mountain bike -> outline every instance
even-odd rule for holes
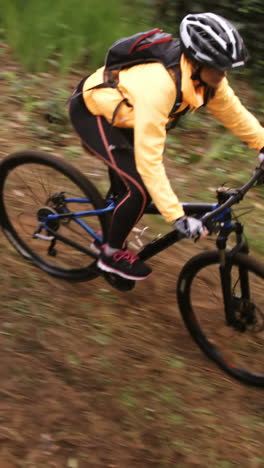
[[[179,275],[176,292],[180,312],[184,322],[192,337],[204,353],[228,374],[244,383],[264,387],[263,353],[264,337],[264,297],[263,293],[264,265],[249,256],[249,246],[245,238],[243,225],[240,221],[233,206],[238,204],[252,187],[264,182],[264,167],[260,166],[246,184],[236,189],[229,189],[223,186],[216,190],[216,201],[212,203],[182,203],[186,215],[199,217],[207,228],[209,236],[215,236],[216,249],[204,251],[192,257],[183,267]],[[0,221],[3,232],[11,243],[24,258],[51,275],[69,281],[90,281],[101,275],[113,287],[123,291],[133,290],[135,282],[99,270],[96,265],[97,255],[92,247],[93,240],[102,244],[106,241],[112,213],[116,204],[113,198],[104,199],[98,190],[85,175],[60,157],[36,151],[25,151],[12,154],[3,159],[0,165]],[[174,229],[160,237],[151,240],[139,251],[138,256],[145,261],[181,240],[181,235]],[[151,202],[144,213],[156,215],[160,213]],[[233,244],[229,248],[230,238]]]

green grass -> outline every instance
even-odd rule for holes
[[[138,25],[137,18],[128,11],[121,0],[109,0],[105,2],[98,2],[94,0],[29,0],[25,2],[20,0],[11,0],[7,3],[0,0],[0,12],[2,33],[7,40],[15,55],[27,70],[40,71],[47,69],[47,63],[54,67],[58,67],[62,72],[66,72],[73,64],[77,64],[81,60],[87,60],[87,66],[96,66],[102,63],[107,49],[114,40],[123,35],[130,34],[137,31]]]

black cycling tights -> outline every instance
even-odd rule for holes
[[[70,116],[72,123],[84,146],[88,151],[97,156],[108,165],[111,184],[110,190],[117,198],[117,205],[113,213],[111,226],[109,234],[108,242],[111,247],[121,249],[126,239],[133,227],[139,220],[143,214],[146,206],[150,203],[150,197],[136,168],[134,155],[133,138],[133,129],[121,129],[110,125],[103,116],[95,116],[89,112],[84,103],[81,93],[77,92],[72,98],[70,104]]]

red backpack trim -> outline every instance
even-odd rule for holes
[[[152,43],[143,45],[137,48],[138,52],[139,51],[152,46],[160,43],[170,42],[172,40],[171,36],[170,38],[166,38],[159,40],[156,41]]]
[[[161,29],[157,28],[153,30],[148,32],[148,33],[138,38],[135,42],[131,47],[128,53],[131,54],[133,52],[137,45],[139,43],[146,38],[151,36],[157,33],[162,31]]]

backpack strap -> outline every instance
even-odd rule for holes
[[[208,103],[210,99],[211,100],[214,97],[215,93],[215,89],[211,87],[207,86],[205,90],[204,101],[203,107],[204,105],[205,107]]]
[[[89,91],[95,89],[108,88],[112,88],[117,89],[118,93],[119,92],[123,99],[119,102],[113,112],[113,115],[111,120],[111,124],[113,127],[118,112],[122,104],[124,104],[128,107],[132,107],[128,100],[124,95],[120,88],[118,86],[118,75],[114,78],[111,72],[112,71],[105,70],[104,75],[104,82],[100,84],[88,89],[87,91]]]
[[[132,107],[132,106],[127,99],[127,98],[124,97],[118,104],[115,109],[113,113],[113,115],[111,120],[111,124],[113,127],[115,120],[115,119],[120,108],[122,104],[124,104],[128,107]],[[120,94],[123,95],[121,91],[119,89]]]
[[[182,99],[181,80],[181,74],[177,67],[177,66],[172,67],[172,68],[176,76],[176,85],[177,93],[176,100],[171,110],[169,115],[170,117],[174,115],[182,104]]]
[[[113,78],[111,71],[105,71],[104,76],[104,82],[94,86],[85,91],[89,91],[94,89],[111,88],[117,89],[121,95],[123,99],[119,102],[114,111],[112,116],[111,125],[114,125],[115,120],[118,112],[122,104],[124,104],[129,107],[132,107],[127,98],[123,94],[118,85],[118,76]],[[181,74],[176,65],[170,68],[172,68],[175,74],[176,78],[177,97],[169,115],[171,118],[177,111],[182,103],[181,78]],[[72,95],[69,99],[69,101],[77,97],[83,93],[83,85],[89,75],[83,78],[79,84],[75,89]]]
[[[168,123],[166,127],[166,130],[169,131],[174,128],[175,128],[179,121],[182,116],[183,116],[189,111],[190,107],[188,106],[180,112],[176,113],[173,117],[173,120]]]

